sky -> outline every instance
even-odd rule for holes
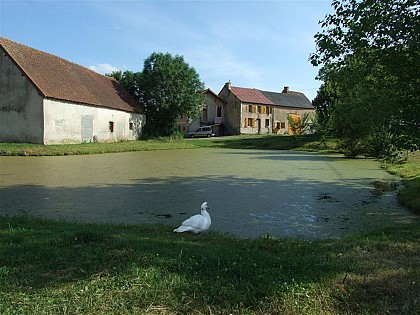
[[[225,1],[179,0],[157,0],[153,1],[131,0],[0,0],[0,36],[63,58],[103,74],[118,70],[142,71],[144,60],[154,52],[168,53],[183,56],[190,67],[194,67],[206,87],[218,94],[226,82],[231,81],[232,86],[251,88],[281,93],[284,86],[289,86],[290,90],[302,92],[312,101],[321,83],[316,78],[319,69],[312,66],[308,59],[316,49],[314,35],[321,30],[319,23],[327,14],[333,13],[330,0]]]

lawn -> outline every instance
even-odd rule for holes
[[[261,238],[252,240],[229,237],[213,233],[198,235],[174,234],[171,228],[162,226],[130,226],[85,224],[45,220],[26,217],[0,217],[0,314],[239,314],[420,314],[420,224],[402,225],[363,235],[357,235],[341,240],[307,241],[284,239]]]
[[[90,154],[112,153],[138,151],[164,150],[179,149],[190,149],[202,147],[219,147],[243,149],[245,148],[283,150],[288,150],[292,149],[303,150],[324,150],[336,151],[336,142],[332,140],[326,143],[322,143],[317,137],[312,135],[302,136],[298,138],[285,135],[284,136],[262,135],[256,135],[252,136],[240,136],[207,138],[203,139],[170,139],[166,138],[149,140],[133,141],[127,141],[108,143],[87,143],[75,144],[53,145],[45,145],[21,143],[0,143],[0,156],[44,156],[67,155]]]

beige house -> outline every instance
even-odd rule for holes
[[[186,135],[188,134],[188,132],[196,130],[200,126],[213,126],[213,131],[216,135],[220,136],[225,134],[224,124],[224,108],[225,104],[221,98],[215,93],[211,89],[207,89],[202,92],[205,96],[205,101],[199,117],[191,121],[186,117],[180,117],[178,124],[178,130]]]
[[[250,88],[234,87],[228,81],[219,93],[219,98],[225,102],[223,122],[228,134],[263,134],[271,133],[280,134],[289,133],[288,115],[295,119],[304,115],[308,114],[313,117],[315,111],[310,101],[303,93],[291,91],[286,86],[281,93],[265,91]]]
[[[139,138],[146,118],[135,99],[114,79],[97,73],[81,66],[58,57],[17,43],[0,36],[0,142],[25,142],[47,144],[77,143],[94,141],[105,142],[124,140],[134,140]]]

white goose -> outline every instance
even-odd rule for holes
[[[207,210],[210,209],[207,202],[204,202],[201,206],[201,214],[197,214],[182,222],[181,226],[174,230],[174,232],[182,233],[183,232],[191,232],[197,234],[206,231],[210,228],[211,222],[211,218]]]

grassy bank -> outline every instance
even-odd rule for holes
[[[240,149],[247,149],[245,148],[284,150],[293,149],[316,150],[335,150],[336,144],[333,140],[325,144],[320,142],[316,136],[303,136],[298,139],[288,136],[265,136],[243,136],[219,137],[208,139],[163,139],[106,143],[90,143],[55,145],[43,145],[20,143],[0,143],[0,155],[7,156],[44,156],[67,155],[95,154],[140,151],[181,149],[190,149],[202,147],[212,147]]]
[[[83,224],[42,220],[25,217],[0,217],[0,314],[244,314],[420,314],[420,227],[418,223],[394,227],[367,234],[350,237],[343,240],[307,241],[263,238],[255,240],[241,240],[212,233],[197,236],[173,234],[169,227],[157,226],[127,226]]]
[[[404,205],[412,210],[416,213],[420,215],[420,150],[415,153],[408,153],[407,159],[404,163],[390,164],[384,164],[385,169],[390,172],[401,177],[403,184],[403,188],[399,190],[398,196],[400,203]]]

